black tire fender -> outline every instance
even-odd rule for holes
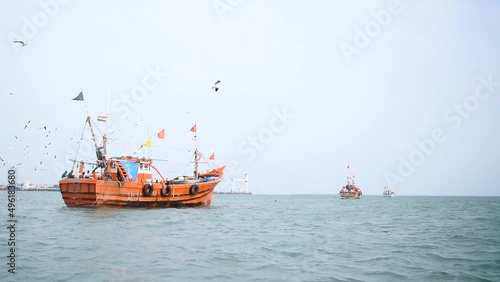
[[[154,189],[152,184],[145,184],[143,187],[143,195],[145,196],[149,196],[153,193]]]
[[[191,195],[195,195],[198,194],[199,190],[199,186],[195,184],[191,186],[189,191]]]
[[[161,196],[165,197],[169,197],[171,194],[171,189],[170,185],[166,184],[168,185],[163,186],[160,192],[161,194]]]

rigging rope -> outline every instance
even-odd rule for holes
[[[85,131],[85,130],[87,123],[86,121],[83,129],[82,132],[82,133],[79,144],[78,143],[77,151],[75,157],[73,161],[73,165],[71,170],[74,170],[76,162],[77,162],[78,156],[79,151],[82,143]]]

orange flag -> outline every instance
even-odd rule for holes
[[[157,135],[159,139],[164,139],[165,137],[165,129],[162,129]]]
[[[214,160],[215,158],[215,157],[214,153],[212,153],[209,158],[210,160]]]
[[[192,132],[196,132],[196,124],[189,130]]]

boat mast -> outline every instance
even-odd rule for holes
[[[104,167],[106,150],[106,137],[104,134],[103,141],[104,144],[103,151],[101,151],[97,143],[96,137],[94,133],[90,118],[90,116],[87,116],[87,120],[86,120],[89,125],[96,152],[98,163],[99,166]]]
[[[196,143],[195,151],[194,154],[195,168],[194,175],[197,180],[198,176],[198,162],[201,157],[201,155],[198,150],[197,134],[196,121],[194,127],[194,132],[195,134],[194,139]]]
[[[198,160],[200,155],[197,146],[194,153],[195,165],[195,170],[194,172],[195,178],[198,178]]]
[[[107,138],[106,133],[104,133],[103,138],[103,150],[104,158],[107,154]]]

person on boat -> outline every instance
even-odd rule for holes
[[[67,170],[65,170],[61,177],[61,178],[65,178],[69,175],[68,174]]]
[[[98,180],[99,176],[97,172],[94,170],[92,173],[92,177],[94,180]]]
[[[91,178],[91,175],[89,170],[87,170],[87,172],[85,176],[85,178]]]
[[[73,170],[71,170],[67,176],[69,178],[74,178]]]

